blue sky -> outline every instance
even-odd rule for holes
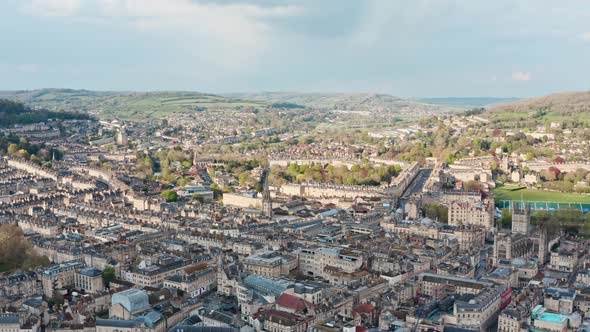
[[[590,90],[590,0],[580,0],[249,0],[1,0],[0,5],[0,29],[3,48],[0,58],[0,89],[5,90],[59,87],[101,90],[190,90],[216,93],[227,92],[285,91],[318,92],[376,92],[408,97],[472,96],[534,96],[563,91]]]

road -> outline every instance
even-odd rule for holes
[[[480,279],[486,275],[487,271],[487,261],[489,249],[488,246],[483,247],[485,248],[480,249],[479,262],[475,275],[475,279],[479,280]]]
[[[424,186],[432,171],[432,169],[421,169],[414,179],[410,184],[400,199],[400,208],[404,208],[405,203],[412,194],[416,193],[421,192]]]

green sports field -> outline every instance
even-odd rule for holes
[[[575,193],[564,193],[549,191],[545,191],[533,189],[516,189],[519,187],[511,186],[502,186],[493,190],[495,200],[498,201],[506,200],[517,201],[521,200],[528,201],[544,202],[567,203],[585,203],[590,204],[590,195],[587,195]]]

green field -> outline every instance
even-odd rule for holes
[[[590,203],[590,195],[579,194],[575,193],[564,193],[531,189],[527,189],[513,190],[519,188],[514,186],[503,186],[497,188],[492,191],[494,194],[495,201],[507,200],[520,201],[518,200],[530,201],[563,203]]]
[[[494,119],[502,121],[507,121],[516,120],[521,118],[525,118],[525,119],[529,118],[529,112],[518,112],[515,111],[511,112],[493,113],[489,116],[493,119]]]

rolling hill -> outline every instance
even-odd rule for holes
[[[495,105],[488,108],[487,115],[493,119],[501,120],[534,119],[541,121],[549,120],[562,121],[577,121],[584,122],[590,125],[590,91],[583,91],[581,92],[573,92],[553,94],[541,97],[520,100],[514,102]]]
[[[155,118],[163,118],[171,114],[212,110],[255,108],[261,109],[270,107],[300,110],[304,112],[306,108],[318,110],[350,112],[369,116],[373,114],[386,114],[398,116],[408,121],[437,114],[451,114],[464,111],[468,107],[451,105],[439,105],[413,100],[408,100],[385,94],[355,93],[293,93],[275,92],[253,93],[238,93],[221,95],[184,91],[135,92],[117,91],[97,91],[66,89],[41,89],[29,91],[0,91],[0,97],[23,102],[34,108],[43,108],[53,111],[77,111],[86,112],[101,118],[115,118],[140,121]]]
[[[439,105],[416,100],[404,99],[394,96],[385,94],[365,93],[318,93],[274,92],[263,92],[261,93],[239,93],[227,94],[224,96],[235,98],[264,102],[272,104],[285,103],[300,105],[310,108],[327,110],[342,111],[350,111],[372,113],[381,113],[398,114],[402,117],[409,119],[414,119],[435,114],[451,114],[461,112],[467,110],[467,107],[460,105]]]
[[[228,98],[217,95],[194,92],[168,91],[156,92],[124,92],[96,91],[65,89],[42,89],[30,91],[0,91],[0,98],[4,98],[21,101],[33,107],[41,107],[50,110],[79,111],[86,112],[97,115],[103,118],[114,118],[140,120],[146,120],[152,118],[162,118],[172,113],[203,111],[209,109],[231,108],[238,109],[245,107],[267,107],[265,103]]]
[[[513,102],[519,100],[519,98],[509,97],[510,98],[487,97],[442,97],[440,98],[421,98],[416,100],[423,102],[435,104],[446,105],[452,105],[471,106],[475,107],[480,106],[485,106],[502,103],[506,103]]]
[[[86,120],[90,119],[88,113],[74,112],[67,112],[61,111],[57,112],[53,111],[49,111],[41,108],[33,109],[23,104],[22,102],[5,99],[0,99],[0,127],[5,127],[15,125],[23,125],[44,122],[50,119],[65,120]]]
[[[225,95],[228,97],[274,103],[289,103],[301,105],[308,107],[315,108],[335,109],[340,108],[354,108],[364,106],[368,107],[372,106],[392,104],[401,101],[401,98],[393,96],[381,94],[355,93],[300,93],[278,92],[263,92],[261,93],[235,93]]]

